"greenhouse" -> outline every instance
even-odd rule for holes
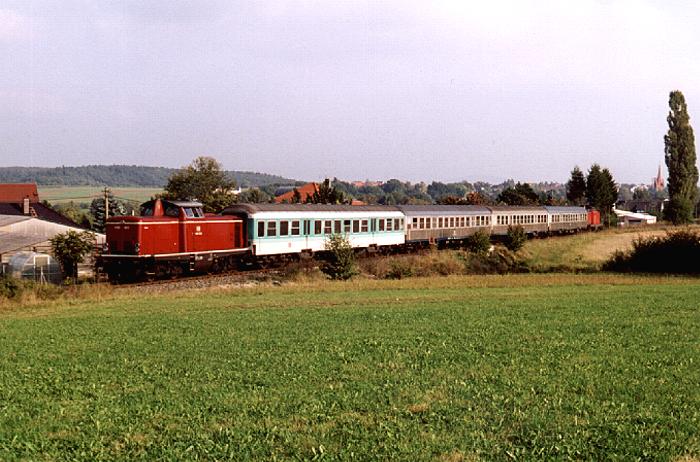
[[[60,283],[62,279],[62,273],[59,263],[51,256],[47,254],[32,252],[21,252],[14,255],[10,260],[6,269],[8,275],[13,277],[32,280],[39,283]]]

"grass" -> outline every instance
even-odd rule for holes
[[[509,276],[422,278],[407,280],[304,283],[270,287],[165,294],[145,299],[131,290],[115,291],[109,300],[65,300],[28,307],[7,307],[0,317],[0,460],[206,459],[265,460],[443,460],[448,461],[538,459],[692,460],[700,455],[700,369],[700,309],[697,304],[700,279],[595,275],[515,275]]]
[[[555,236],[544,239],[537,239],[529,240],[520,253],[532,268],[543,271],[556,270],[591,271],[596,270],[618,250],[625,251],[632,248],[632,242],[639,237],[645,237],[665,235],[667,230],[676,229],[671,226],[661,224],[653,226],[608,229],[594,233],[590,232],[564,236]]]
[[[71,201],[77,204],[84,203],[89,203],[95,198],[102,197],[103,192],[103,187],[85,186],[40,186],[38,189],[40,200],[47,200],[53,204],[67,203]],[[119,187],[111,188],[113,194],[118,198],[123,199],[127,199],[136,203],[145,202],[158,193],[163,192],[161,188],[120,187]]]

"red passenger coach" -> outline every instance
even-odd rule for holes
[[[230,216],[220,216],[203,213],[202,204],[196,202],[157,200],[143,203],[140,216],[123,216],[110,218],[106,225],[107,245],[98,261],[111,280],[118,281],[148,277],[175,276],[185,273],[205,271],[218,271],[236,266],[240,257],[247,252],[245,230],[242,219]]]

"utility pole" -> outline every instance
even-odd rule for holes
[[[107,218],[108,220],[109,214],[109,190],[106,186],[103,191],[104,195],[105,206],[104,227],[105,231],[106,230]]]

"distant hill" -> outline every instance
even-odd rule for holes
[[[102,186],[147,187],[164,187],[169,176],[179,169],[161,167],[114,165],[88,165],[90,166],[49,168],[41,167],[0,167],[0,183],[35,182],[41,186]],[[276,184],[295,184],[296,180],[285,178],[280,176],[254,172],[240,171],[228,171],[229,176],[235,180],[240,187],[262,186]]]

